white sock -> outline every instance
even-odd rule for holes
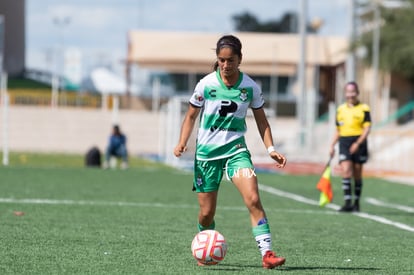
[[[272,242],[271,234],[270,233],[266,233],[266,234],[259,235],[255,237],[255,239],[257,243],[257,245],[260,251],[262,256],[264,256],[267,251],[271,250]]]

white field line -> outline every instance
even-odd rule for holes
[[[0,203],[21,204],[29,204],[52,205],[79,205],[102,206],[110,206],[133,207],[147,207],[170,208],[193,209],[197,209],[199,208],[197,204],[192,205],[182,204],[174,204],[152,203],[145,203],[123,202],[99,201],[70,200],[35,199],[26,199],[4,198],[0,198]],[[321,211],[311,210],[304,210],[286,209],[277,212],[301,213],[316,214],[327,214]],[[218,206],[218,209],[222,210],[233,211],[246,211],[246,207],[242,206],[238,207],[236,206]]]
[[[365,201],[370,204],[382,207],[390,208],[399,210],[410,213],[414,213],[414,208],[409,206],[394,204],[388,203],[378,200],[374,198],[366,198]]]
[[[0,198],[0,203],[36,204],[66,205],[82,205],[105,206],[124,206],[147,207],[174,208],[198,208],[198,205],[187,205],[185,204],[181,205],[173,204],[151,203],[118,202],[98,201],[55,200],[49,199],[26,199],[4,198]],[[303,203],[318,206],[320,202],[295,194],[284,191],[265,185],[259,184],[259,189],[274,195],[294,200]],[[397,222],[392,221],[382,217],[361,212],[354,212],[349,214],[352,214],[367,219],[373,220],[383,224],[390,225],[407,231],[414,232],[414,227]],[[245,211],[245,207],[219,207],[219,209],[230,210]],[[333,204],[329,204],[324,207],[329,209],[338,210],[340,206]],[[311,212],[307,211],[307,213],[321,212],[319,211],[315,211]],[[288,212],[296,212],[294,211],[285,211]]]
[[[173,204],[151,203],[145,203],[123,202],[99,201],[70,200],[63,200],[41,199],[26,199],[4,198],[0,198],[0,203],[6,203],[29,204],[39,204],[62,205],[80,205],[103,206],[125,206],[144,207],[148,207],[171,208],[199,208],[195,205],[179,205]]]
[[[282,197],[288,198],[293,200],[307,204],[314,205],[319,205],[319,201],[309,199],[305,197],[295,194],[283,191],[272,187],[259,184],[259,189],[266,192]],[[352,212],[354,213],[349,213],[357,216],[363,218],[368,219],[384,224],[390,225],[395,227],[401,229],[412,232],[414,232],[414,227],[401,223],[392,221],[383,217],[366,213],[360,212]],[[325,206],[325,207],[337,210],[341,207],[334,204],[329,204]]]

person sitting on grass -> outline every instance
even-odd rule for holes
[[[110,161],[111,157],[114,157],[122,159],[121,168],[125,170],[128,166],[128,155],[126,145],[126,137],[121,131],[119,126],[114,124],[112,133],[110,137],[109,138],[109,143],[106,150],[104,166],[105,169],[109,168],[110,164]]]

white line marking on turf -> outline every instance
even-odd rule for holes
[[[10,203],[33,204],[41,204],[64,205],[84,205],[107,206],[126,206],[149,207],[172,208],[198,208],[198,205],[180,205],[156,203],[145,203],[123,202],[95,201],[58,200],[46,199],[26,199],[4,198],[0,198],[0,203]],[[296,194],[284,191],[265,185],[259,184],[259,189],[278,196],[287,198],[307,204],[319,206],[319,202]],[[352,213],[352,214],[363,218],[373,220],[383,224],[387,224],[407,231],[414,232],[414,228],[402,223],[392,221],[382,217],[361,212],[357,213]],[[228,210],[236,210],[245,211],[245,207],[218,207],[219,209]],[[340,206],[333,204],[329,204],[324,207],[329,209],[338,210]],[[293,211],[285,211],[289,213]]]
[[[70,200],[36,199],[26,199],[4,198],[0,198],[0,203],[28,204],[53,205],[80,205],[103,206],[110,206],[133,207],[147,207],[170,208],[180,208],[197,209],[199,208],[197,204],[192,205],[184,204],[174,204],[152,203],[145,203],[123,202],[99,201]],[[277,212],[297,213],[304,214],[302,213],[315,214],[334,214],[331,212],[322,212],[318,210],[308,210],[286,209],[282,209]],[[246,211],[246,206],[218,206],[217,208],[221,210],[232,211]]]
[[[159,203],[145,203],[123,202],[99,201],[88,201],[78,200],[80,201],[72,200],[63,200],[41,199],[26,199],[4,198],[0,198],[0,203],[9,203],[32,204],[40,204],[63,205],[81,205],[104,206],[132,206],[145,207],[178,208],[199,208],[195,205],[170,205]]]
[[[265,185],[259,184],[259,189],[264,191],[278,196],[288,198],[300,202],[312,205],[319,205],[319,201],[309,199],[305,197],[295,194],[287,192]],[[380,223],[390,225],[407,231],[414,232],[414,227],[401,223],[392,221],[383,217],[366,213],[360,212],[352,212],[354,213],[349,213],[360,217],[376,221]],[[337,210],[341,207],[334,204],[329,204],[325,206],[325,207]]]
[[[373,205],[384,207],[401,210],[402,211],[410,213],[414,213],[414,208],[409,206],[394,204],[388,203],[378,200],[374,198],[366,198],[365,201]]]

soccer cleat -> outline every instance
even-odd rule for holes
[[[272,269],[285,263],[285,258],[281,257],[277,257],[275,253],[272,251],[266,251],[265,255],[263,257],[262,262],[263,268],[268,269]]]
[[[197,262],[198,267],[199,266],[203,266],[214,265],[218,264],[218,262],[209,262],[208,264],[198,261]]]
[[[360,210],[359,203],[354,203],[353,207],[353,211],[356,212],[360,212]]]
[[[350,205],[347,204],[343,206],[337,211],[342,212],[350,212],[354,211],[354,207],[351,205]]]

